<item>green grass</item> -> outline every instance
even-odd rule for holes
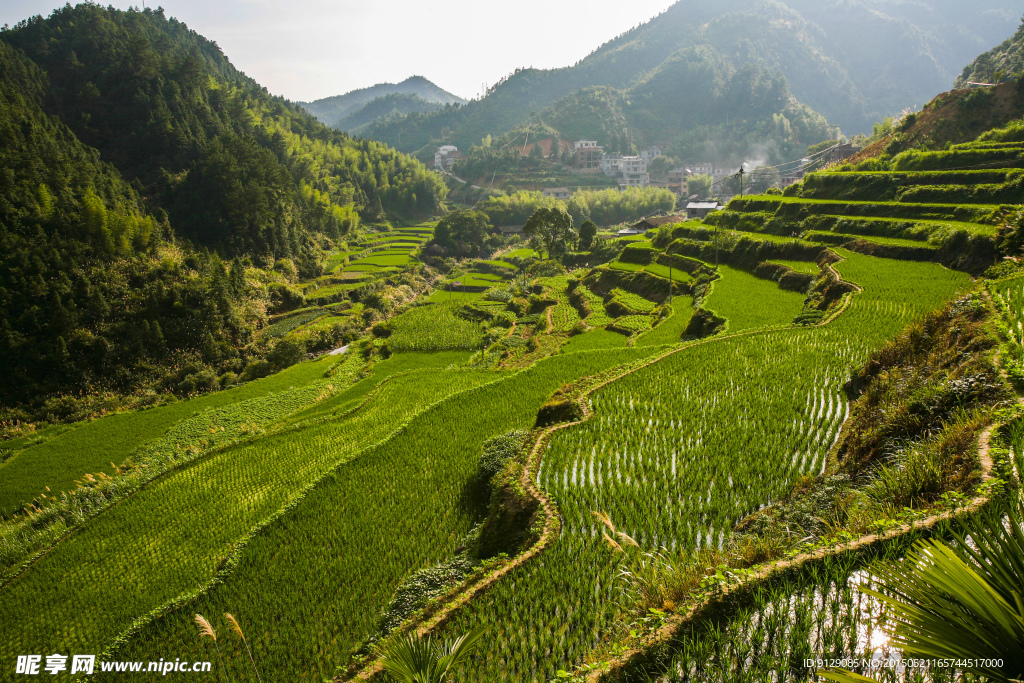
[[[620,334],[599,328],[574,336],[562,347],[562,354],[599,349],[612,349],[626,346],[628,338]]]
[[[670,268],[662,264],[652,263],[643,268],[644,271],[663,278],[668,279],[670,274],[673,282],[685,284],[690,282],[694,279],[686,272],[677,268]]]
[[[392,324],[393,333],[388,340],[389,347],[396,351],[434,351],[464,349],[468,350],[479,349],[483,333],[480,325],[456,316],[454,312],[463,305],[460,301],[437,303],[415,307],[393,319]]]
[[[384,384],[365,407],[341,419],[275,435],[214,453],[155,482],[93,520],[37,561],[30,570],[0,591],[0,622],[20,625],[0,636],[0,653],[6,658],[19,651],[41,647],[50,651],[98,652],[116,635],[128,627],[135,618],[211,580],[222,559],[237,542],[338,465],[400,430],[402,424],[436,401],[496,378],[493,372],[472,371],[452,372],[427,370],[399,376]],[[362,480],[358,488],[371,498],[379,487]],[[42,594],[53,601],[47,610],[35,609]],[[239,604],[238,611],[245,616],[256,615]],[[307,567],[324,579],[314,562]],[[318,544],[312,553],[321,554],[323,546]],[[324,532],[321,522],[311,531]],[[96,567],[103,567],[102,578],[96,574]],[[293,601],[288,593],[281,599]],[[424,518],[428,526],[436,521]]]
[[[788,267],[797,272],[813,274],[818,274],[820,270],[819,266],[814,261],[800,261],[780,259],[772,259],[767,262]]]
[[[837,266],[845,278],[862,284],[866,291],[854,296],[850,309],[829,326],[766,331],[686,346],[674,354],[598,390],[591,398],[594,414],[590,421],[555,432],[544,455],[537,480],[558,503],[562,529],[539,561],[524,563],[464,608],[439,631],[445,638],[485,624],[493,635],[482,642],[471,665],[458,672],[459,678],[492,682],[549,681],[559,669],[569,669],[617,627],[636,617],[621,610],[620,564],[601,536],[603,527],[591,511],[603,511],[646,552],[658,551],[685,556],[697,548],[720,547],[738,519],[767,502],[787,494],[798,477],[819,472],[846,413],[846,398],[842,390],[850,365],[863,362],[869,353],[923,313],[938,306],[970,284],[967,276],[930,264],[915,264],[851,255]]]
[[[693,298],[688,296],[675,296],[672,303],[673,313],[668,317],[664,319],[652,329],[638,336],[635,343],[636,346],[653,346],[679,343],[683,333],[693,315]]]
[[[0,511],[11,512],[49,488],[52,494],[75,488],[74,480],[79,480],[87,473],[112,473],[111,462],[120,465],[137,449],[144,444],[161,436],[176,423],[201,412],[303,386],[321,377],[339,359],[332,357],[324,357],[315,361],[298,364],[275,375],[234,388],[146,410],[116,414],[88,422],[67,433],[22,451],[0,466]]]
[[[781,289],[775,282],[756,277],[745,271],[723,265],[719,267],[721,278],[713,282],[711,294],[706,298],[702,306],[727,319],[726,332],[736,332],[752,329],[789,324],[803,309],[804,294]]]
[[[300,505],[285,515],[246,546],[238,567],[224,583],[147,627],[117,654],[127,659],[148,659],[151,653],[171,650],[183,658],[208,657],[206,643],[197,639],[192,614],[219,615],[228,610],[240,618],[263,670],[282,680],[317,680],[331,676],[353,646],[368,633],[400,580],[412,569],[429,566],[451,555],[469,530],[476,510],[468,505],[463,492],[475,472],[482,442],[492,436],[532,426],[538,408],[555,389],[573,380],[643,356],[644,350],[625,350],[559,355],[540,361],[534,367],[489,385],[458,393],[413,418],[384,443],[364,451],[321,482]]]
[[[645,266],[641,264],[638,264],[616,261],[609,263],[610,268],[627,272],[638,272],[644,270]]]

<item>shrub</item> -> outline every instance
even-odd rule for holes
[[[292,339],[283,339],[276,344],[274,348],[267,356],[267,360],[275,371],[280,370],[295,364],[304,359],[306,350],[304,341]]]

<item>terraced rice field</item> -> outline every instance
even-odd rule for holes
[[[395,318],[392,323],[393,332],[387,343],[395,351],[434,351],[464,349],[478,349],[484,332],[477,323],[466,320],[455,315],[456,310],[463,304],[457,301],[428,304],[415,307]]]
[[[640,346],[654,346],[666,344],[675,344],[680,342],[682,335],[693,315],[693,298],[688,296],[675,296],[672,303],[673,313],[668,317],[659,322],[652,330],[642,333],[636,340],[635,345]]]
[[[790,324],[803,308],[804,295],[798,292],[783,290],[773,281],[758,278],[745,271],[723,265],[719,267],[721,278],[713,282],[711,294],[707,296],[702,306],[727,319],[726,333]]]
[[[459,634],[476,625],[487,625],[492,635],[462,675],[466,681],[545,681],[571,665],[599,641],[619,616],[615,598],[620,589],[614,558],[601,536],[602,526],[590,511],[603,511],[644,549],[677,552],[723,544],[735,521],[786,491],[798,475],[819,472],[847,410],[841,389],[850,363],[856,363],[909,321],[949,299],[970,284],[967,277],[931,264],[910,264],[850,254],[838,267],[844,277],[865,287],[838,320],[824,327],[770,331],[693,343],[661,361],[598,390],[591,398],[595,416],[584,424],[559,431],[552,437],[537,479],[558,502],[565,526],[557,542],[540,558],[521,567],[463,610],[444,631]]]
[[[644,271],[663,278],[667,279],[671,276],[672,281],[676,283],[685,284],[692,282],[693,278],[686,272],[677,268],[673,268],[657,263],[653,263],[643,267]]]
[[[168,648],[188,658],[208,656],[206,645],[195,636],[194,612],[215,615],[230,611],[241,619],[262,666],[283,679],[298,680],[312,671],[317,678],[334,674],[334,666],[369,630],[400,579],[412,568],[428,566],[450,555],[468,531],[475,511],[460,500],[461,491],[474,472],[483,440],[510,430],[528,428],[546,397],[563,384],[643,356],[647,350],[626,350],[565,354],[542,360],[530,369],[452,396],[405,423],[390,439],[363,451],[310,492],[306,499],[247,545],[235,573],[204,596],[152,623],[118,652],[118,657],[143,659]],[[306,615],[331,613],[330,621]]]
[[[639,272],[645,269],[645,265],[618,261],[615,261],[609,264],[609,267],[616,270],[620,270],[626,272]]]
[[[820,270],[819,266],[814,261],[801,261],[778,259],[772,259],[767,262],[788,267],[797,272],[813,274],[818,274]]]
[[[335,467],[398,431],[404,423],[439,399],[496,379],[494,372],[476,371],[457,372],[429,370],[398,375],[379,385],[364,407],[331,420],[215,452],[160,479],[85,525],[79,532],[62,541],[28,571],[0,591],[0,622],[19,623],[18,631],[6,631],[0,645],[4,658],[42,645],[49,652],[98,652],[132,624],[135,618],[195,590],[213,578],[224,558],[253,530],[276,517],[281,509],[301,499],[307,490]],[[54,607],[39,609],[40,596],[44,594]],[[96,569],[103,566],[102,581]]]
[[[841,244],[852,241],[858,240],[882,245],[926,249],[936,249],[937,247],[926,242],[917,240],[873,235],[850,234],[822,231],[807,231],[803,236],[807,241],[825,244]]]
[[[71,431],[25,450],[0,465],[0,512],[12,512],[49,487],[51,495],[75,488],[75,480],[79,480],[87,473],[113,473],[112,463],[120,465],[144,444],[160,437],[173,425],[198,413],[253,399],[258,399],[296,387],[303,386],[321,377],[339,359],[323,358],[318,361],[299,364],[273,376],[248,383],[242,386],[146,410],[112,415],[86,423]]]

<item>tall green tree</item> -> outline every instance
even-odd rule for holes
[[[486,241],[490,234],[491,226],[486,214],[471,210],[456,210],[445,216],[436,226],[433,241],[446,249],[449,253],[464,256],[480,252],[484,247]]]
[[[594,237],[596,236],[598,227],[593,221],[587,220],[581,224],[579,231],[579,247],[584,250],[590,249],[593,243]]]
[[[523,227],[523,232],[537,242],[548,259],[556,259],[566,252],[568,248],[576,243],[577,235],[574,229],[572,219],[565,210],[558,208],[540,208],[529,218]]]

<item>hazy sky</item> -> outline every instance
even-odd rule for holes
[[[163,6],[168,16],[174,16],[219,45],[235,66],[272,91],[293,100],[313,100],[386,81],[397,82],[419,74],[463,98],[477,97],[483,83],[490,85],[518,67],[550,68],[570,65],[613,37],[657,15],[672,4],[673,0],[517,0],[513,2],[489,0],[352,0],[288,2],[274,0],[147,0],[148,6]],[[0,4],[0,26],[39,14],[46,16],[61,3],[57,0],[3,0]],[[103,0],[122,9],[141,3]]]

